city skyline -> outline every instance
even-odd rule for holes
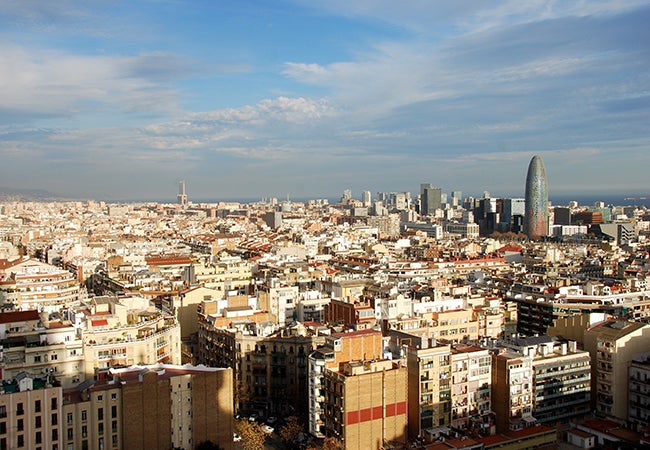
[[[549,169],[549,196],[594,193],[636,197],[650,192],[645,172],[649,164],[648,95],[650,3],[605,1],[545,3],[417,3],[406,7],[387,2],[360,3],[285,1],[270,5],[255,1],[220,4],[204,2],[120,2],[110,5],[73,1],[51,3],[35,0],[0,4],[0,63],[0,151],[2,186],[105,200],[173,198],[180,180],[187,180],[189,199],[257,198],[261,197],[328,198],[349,187],[357,198],[363,190],[416,192],[420,183],[431,183],[447,192],[458,188],[469,195],[489,191],[494,195],[523,196],[526,164],[534,154],[540,155]]]

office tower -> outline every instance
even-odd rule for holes
[[[462,191],[452,191],[451,193],[451,197],[452,201],[451,202],[453,206],[458,206],[462,204]]]
[[[364,191],[362,194],[362,199],[363,205],[364,207],[368,207],[371,206],[372,200],[372,195],[371,191]]]
[[[435,214],[435,211],[442,208],[442,190],[439,188],[434,188],[430,185],[421,185],[421,205],[420,214],[424,215],[428,215]]]
[[[524,230],[529,239],[537,239],[542,238],[548,235],[548,192],[546,172],[543,161],[540,156],[536,155],[532,159],[529,165],[526,179],[525,200],[526,211],[524,224]]]
[[[179,204],[184,207],[187,206],[188,201],[185,188],[185,182],[180,180],[179,185],[179,195],[178,193],[177,198],[178,204]]]
[[[567,207],[554,207],[554,224],[559,225],[571,225],[572,223],[571,217],[572,211],[571,213],[571,208]]]
[[[502,221],[509,224],[512,223],[512,216],[524,216],[525,212],[525,199],[521,198],[504,198],[503,202]]]

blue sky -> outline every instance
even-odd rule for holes
[[[537,153],[545,162],[551,194],[619,194],[631,196],[650,192],[650,1],[485,1],[299,0],[284,1],[82,0],[5,0],[0,3],[0,186],[48,191],[99,199],[174,199],[179,180],[185,179],[190,199],[216,199],[277,197],[335,197],[349,187],[358,198],[362,190],[418,192],[421,181],[466,193],[522,196],[528,161]]]

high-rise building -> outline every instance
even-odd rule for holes
[[[433,187],[429,184],[422,184],[421,187],[420,210],[420,214],[427,215],[434,214],[436,210],[442,208],[442,189]]]
[[[531,239],[537,239],[542,238],[548,235],[548,190],[546,172],[544,164],[540,156],[536,155],[532,159],[529,165],[526,179],[525,200],[525,205],[526,211],[524,225],[524,233]]]
[[[187,206],[188,201],[185,188],[185,181],[180,181],[179,184],[179,193],[177,197],[178,204],[184,207]]]

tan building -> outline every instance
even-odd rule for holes
[[[408,346],[406,356],[408,372],[409,438],[416,438],[424,435],[425,430],[442,426],[448,426],[451,422],[451,411],[452,407],[451,398],[451,348],[449,344],[436,344],[435,340],[424,339],[414,339],[412,344]]]
[[[326,370],[325,375],[325,399],[326,417],[325,424],[327,433],[340,438],[346,449],[383,449],[387,445],[406,445],[408,416],[407,399],[407,370],[398,363],[388,360],[379,361],[357,361],[345,363],[341,370]]]
[[[325,345],[310,354],[308,360],[309,418],[309,432],[316,437],[325,437],[325,422],[326,418],[325,401],[325,373],[329,370],[337,371],[346,362],[370,359],[383,359],[382,355],[385,343],[380,331],[374,330],[361,330],[347,333],[335,333],[325,338]]]
[[[458,309],[454,310],[442,311],[422,315],[425,317],[429,317],[434,321],[431,329],[433,332],[433,337],[443,339],[453,343],[457,343],[464,340],[472,340],[474,341],[478,339],[478,320],[475,318],[474,313],[471,309]]]
[[[84,349],[84,371],[87,377],[93,377],[98,372],[105,372],[110,367],[127,365],[164,363],[179,364],[181,356],[180,326],[175,317],[164,314],[150,305],[143,307],[143,299],[135,298],[107,299],[97,299],[93,309],[84,312],[86,327],[82,334]]]
[[[591,374],[592,384],[591,393],[592,405],[598,413],[622,419],[627,421],[629,402],[628,394],[629,380],[628,367],[635,354],[646,352],[650,351],[650,325],[642,323],[611,319],[595,325],[587,330],[584,337],[584,346],[591,356]]]
[[[3,379],[11,379],[24,372],[36,377],[51,374],[65,388],[84,380],[83,371],[83,347],[78,331],[69,322],[51,321],[47,319],[48,313],[39,314],[35,309],[26,311],[15,311],[0,313],[0,345],[2,349],[0,353],[0,373]]]
[[[43,450],[61,447],[61,421],[62,389],[58,387],[53,387],[44,379],[33,378],[23,373],[14,380],[2,382],[3,392],[0,396],[0,449],[24,449]]]
[[[96,382],[90,381],[65,392],[63,410],[65,418],[63,443],[66,449],[78,450],[131,449],[166,449],[175,448],[191,450],[199,443],[208,440],[226,449],[232,449],[233,423],[232,396],[232,370],[226,369],[158,364],[150,366],[133,366],[122,369],[111,369],[107,379]]]
[[[496,415],[496,432],[501,433],[520,430],[535,425],[535,420],[532,414],[534,397],[533,380],[532,357],[509,350],[500,349],[499,354],[493,355],[492,360],[492,409]]]
[[[452,378],[451,397],[451,427],[463,430],[472,430],[477,434],[483,436],[494,434],[494,416],[491,411],[491,357],[488,350],[480,347],[462,344],[452,346],[451,353],[451,374]]]
[[[217,291],[221,296],[225,296],[229,291],[243,291],[247,292],[252,280],[252,266],[250,261],[242,259],[238,257],[226,257],[218,259],[220,261],[209,263],[193,263],[187,266],[182,278],[191,285],[196,285]]]
[[[18,309],[33,309],[53,311],[57,310],[62,306],[76,302],[79,298],[79,283],[69,271],[36,260],[22,259],[0,264],[0,298],[6,303],[14,303]]]

